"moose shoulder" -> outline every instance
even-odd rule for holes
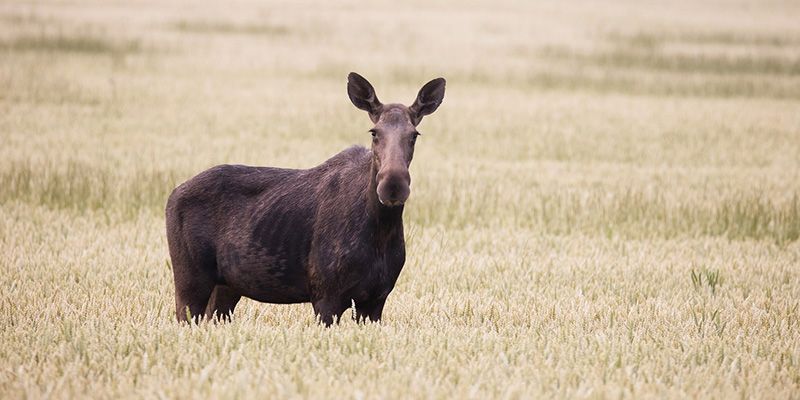
[[[437,109],[444,97],[445,79],[439,78],[424,85],[412,106],[380,103],[371,84],[355,72],[348,75],[348,95],[355,106],[367,112],[373,124],[371,149],[353,145],[315,168],[303,170],[226,165],[210,168],[177,187],[170,196],[166,208],[167,235],[174,276],[177,320],[215,317],[229,318],[241,296],[268,303],[292,303],[311,302],[316,316],[326,325],[332,325],[355,302],[357,320],[380,321],[385,301],[393,288],[405,261],[405,249],[402,216],[404,204],[410,193],[410,165],[421,119]]]

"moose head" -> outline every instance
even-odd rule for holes
[[[353,104],[358,108],[367,112],[374,125],[369,131],[372,135],[373,171],[376,171],[376,188],[378,199],[384,206],[393,207],[403,205],[409,196],[411,180],[409,172],[409,167],[413,157],[416,140],[420,134],[416,128],[424,116],[433,113],[443,101],[446,81],[442,78],[437,78],[425,84],[418,93],[417,97],[411,106],[399,104],[381,104],[372,85],[361,75],[351,72],[348,77],[348,94]]]

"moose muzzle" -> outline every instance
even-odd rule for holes
[[[410,175],[407,168],[393,168],[379,171],[377,175],[377,193],[380,203],[387,206],[398,206],[404,204],[410,194]]]

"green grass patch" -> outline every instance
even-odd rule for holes
[[[60,209],[80,211],[100,210],[124,216],[132,216],[143,210],[163,210],[168,195],[178,182],[174,173],[156,170],[142,171],[124,174],[117,173],[113,170],[94,168],[78,162],[69,162],[64,164],[43,166],[26,163],[18,163],[7,165],[0,173],[0,187],[5,188],[0,193],[0,202],[9,202],[18,201]]]
[[[54,52],[96,54],[121,54],[136,53],[143,50],[141,42],[136,39],[124,39],[112,38],[104,35],[83,33],[67,33],[49,34],[39,33],[19,36],[0,42],[0,49],[21,52],[33,51],[38,52]]]
[[[645,48],[654,48],[667,43],[682,43],[706,45],[774,47],[791,47],[800,46],[800,37],[789,35],[777,35],[723,31],[701,32],[687,31],[683,32],[638,32],[630,34],[614,33],[606,35],[609,41],[634,47]]]
[[[666,53],[652,48],[653,46],[647,45],[645,51],[639,48],[621,47],[609,50],[601,50],[585,53],[559,47],[551,47],[543,49],[540,53],[542,57],[584,65],[592,65],[610,69],[629,69],[633,68],[656,71],[680,73],[789,75],[791,76],[800,75],[800,57],[780,57],[761,54],[745,55],[734,55],[707,53],[701,54],[679,54]]]
[[[472,185],[458,185],[443,193],[423,187],[409,205],[407,215],[411,222],[424,226],[442,226],[450,228],[521,228],[556,235],[581,234],[638,238],[670,238],[686,236],[717,236],[732,239],[765,239],[780,244],[790,243],[800,238],[800,200],[797,194],[788,202],[776,202],[762,196],[735,193],[709,203],[702,192],[680,201],[670,200],[662,191],[646,192],[634,188],[610,190],[587,188],[583,190],[555,190],[543,191],[532,189],[513,196],[503,193],[504,188],[483,182]],[[72,162],[63,165],[33,165],[25,163],[12,164],[0,173],[0,186],[5,189],[0,195],[0,203],[17,201],[59,209],[82,211],[108,210],[123,216],[133,216],[144,210],[160,214],[172,189],[188,175],[170,171],[140,170],[122,175],[111,169],[103,169]]]
[[[290,34],[289,28],[284,26],[265,23],[239,23],[212,21],[180,21],[171,25],[172,28],[180,32],[210,34],[229,34],[277,36]]]
[[[526,87],[531,87],[552,90],[584,91],[598,93],[616,93],[636,95],[661,96],[728,98],[734,97],[751,98],[800,99],[800,84],[789,82],[779,82],[762,79],[750,79],[715,77],[708,77],[704,79],[688,79],[681,77],[667,76],[662,79],[651,79],[628,75],[622,70],[611,70],[607,73],[601,74],[586,73],[576,69],[566,69],[561,71],[545,72],[534,72],[518,80]]]

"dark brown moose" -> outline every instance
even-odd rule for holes
[[[388,295],[392,290],[405,262],[405,246],[402,216],[404,204],[410,193],[409,169],[421,119],[438,108],[444,98],[445,80],[440,77],[425,84],[410,108],[400,104],[381,104],[368,80],[355,73],[348,75],[348,95],[356,107],[367,112],[373,124],[371,150],[358,146],[350,147],[314,168],[301,170],[235,165],[219,165],[203,172],[177,187],[169,197],[166,207],[167,236],[174,275],[177,320],[181,321],[217,317],[229,319],[242,295],[261,302],[284,304],[310,302],[319,320],[328,327],[339,319],[354,301],[357,321],[379,321]]]

